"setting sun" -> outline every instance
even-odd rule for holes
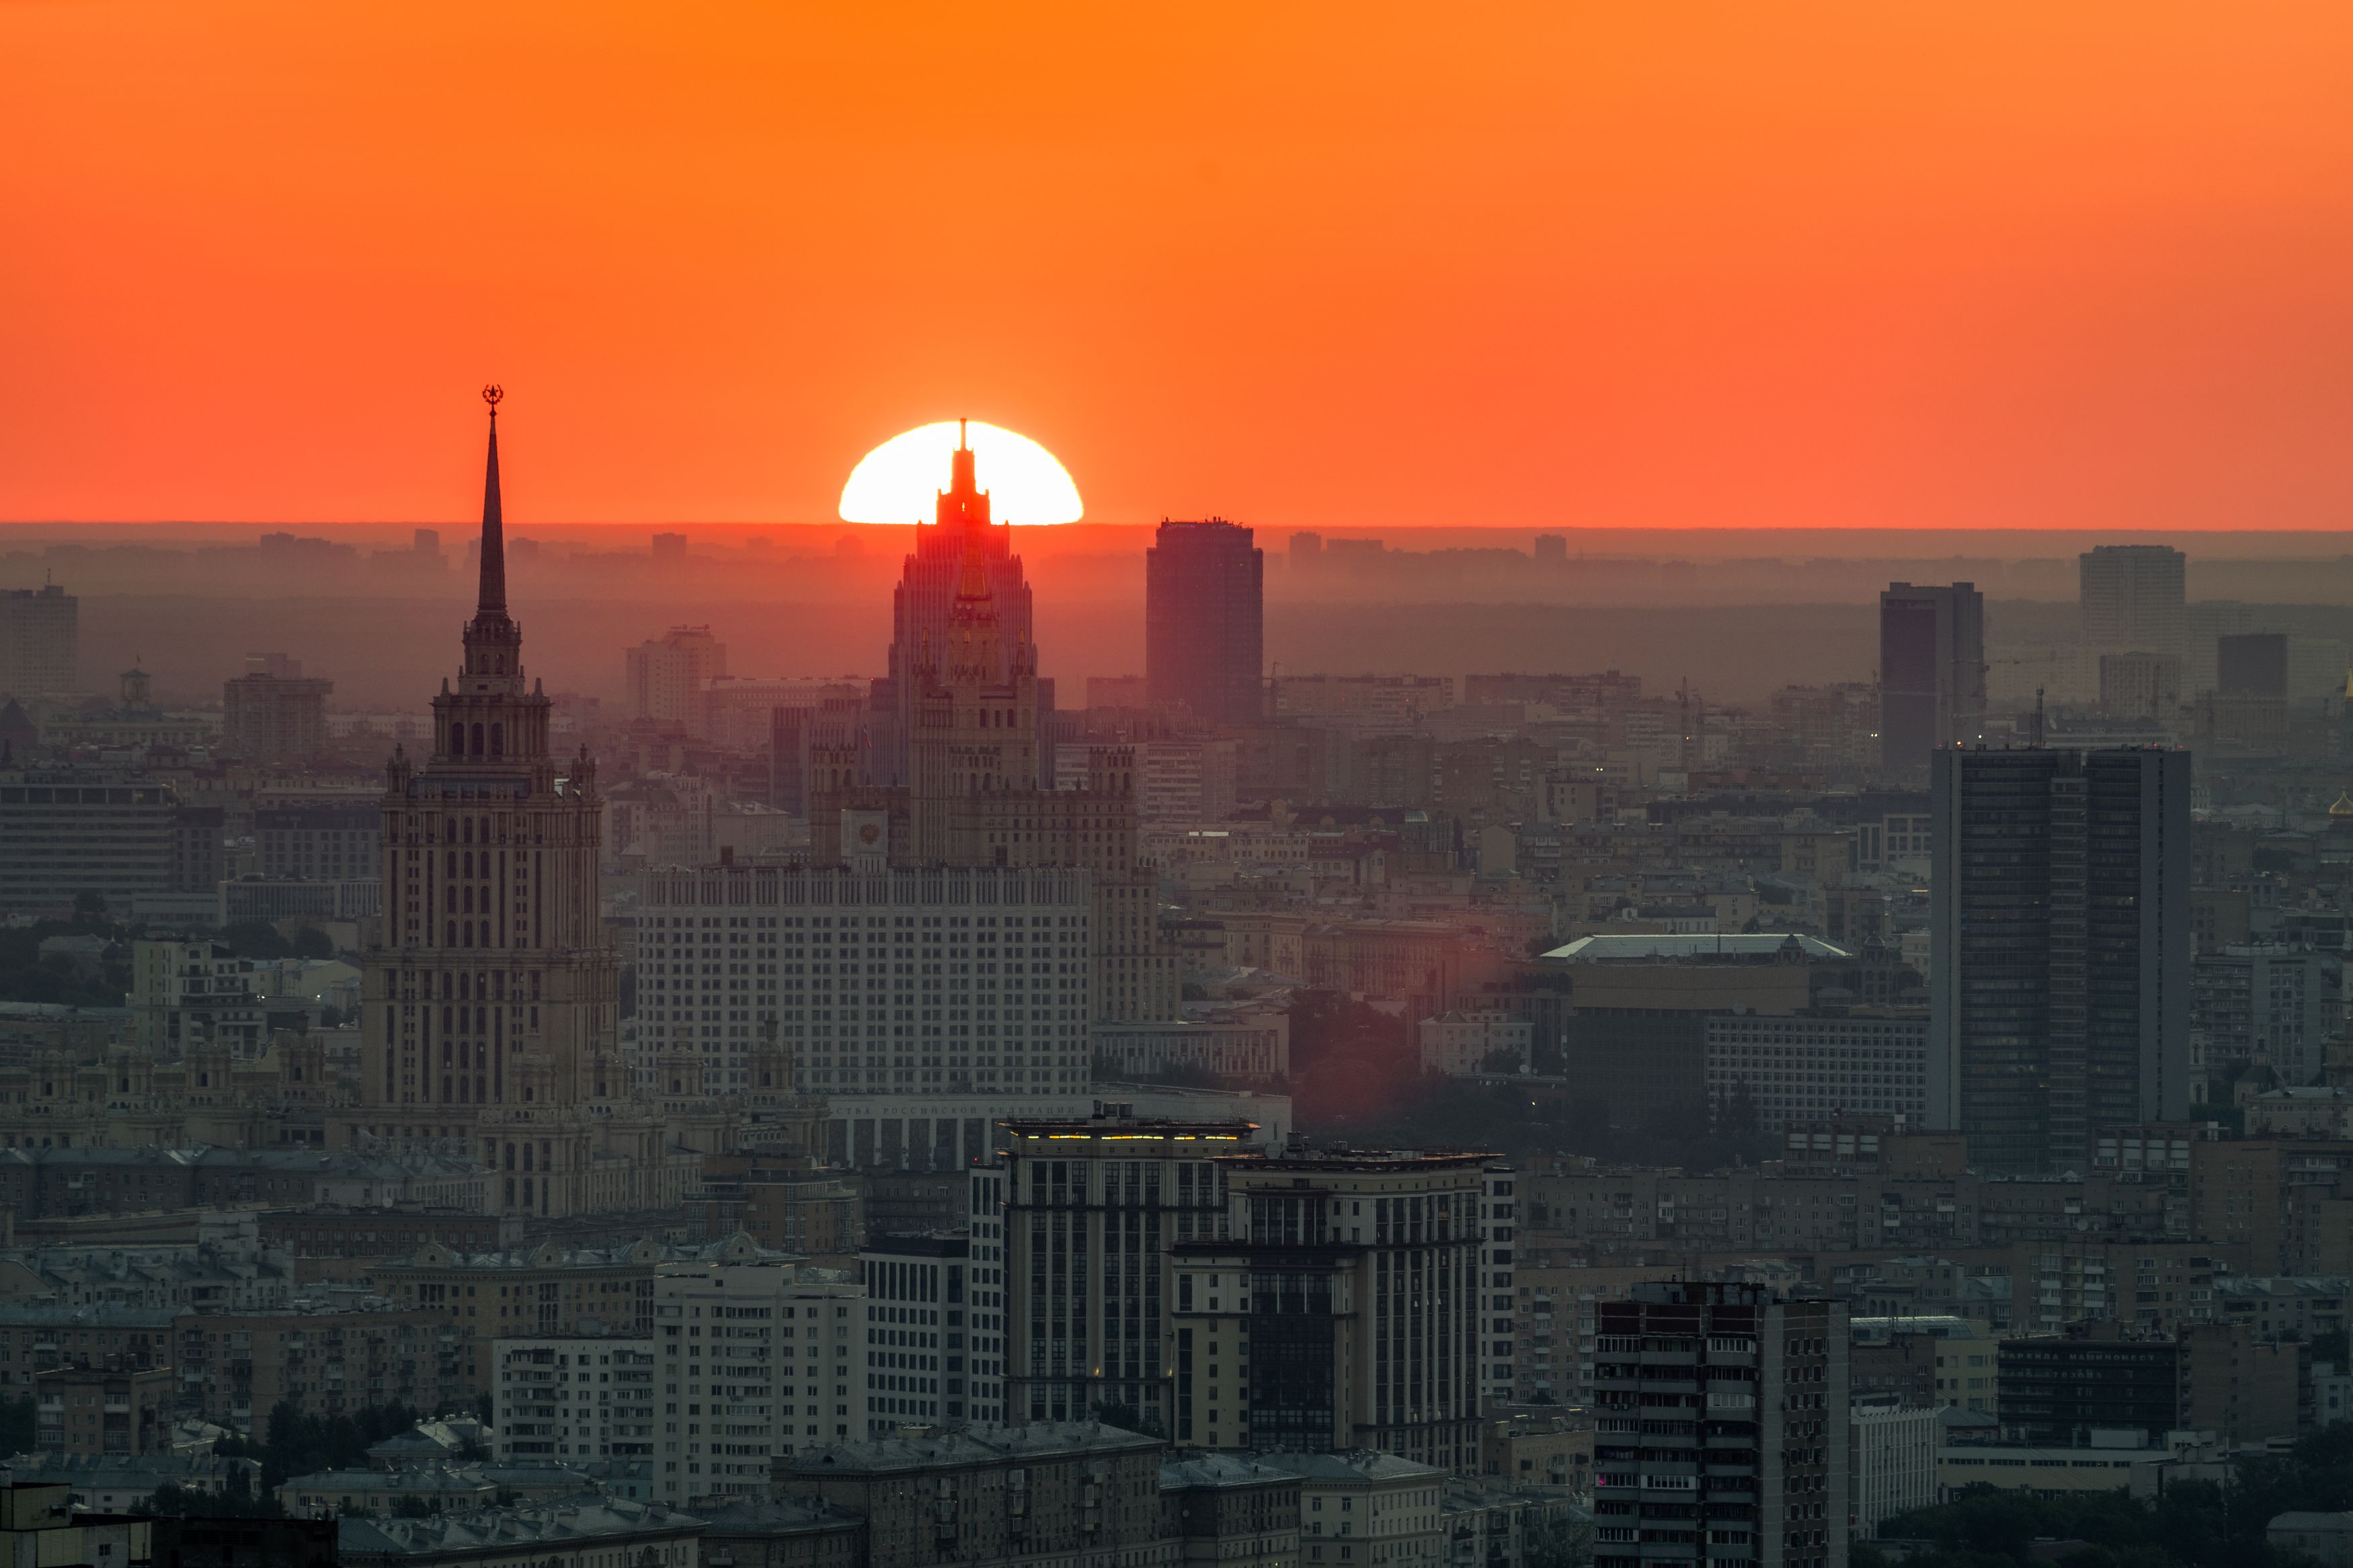
[[[843,489],[839,510],[844,521],[870,523],[913,523],[931,519],[936,496],[949,481],[952,456],[959,442],[959,421],[945,421],[912,429],[875,447],[855,467]],[[1022,435],[978,421],[964,422],[980,489],[990,492],[996,520],[1011,524],[1055,524],[1077,521],[1083,516],[1082,503],[1070,474],[1046,447]]]

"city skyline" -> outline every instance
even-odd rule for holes
[[[317,1568],[2311,1568],[2353,1547],[2353,795],[2352,124],[2340,83],[2353,12],[2148,6],[1412,7],[645,7],[34,0],[0,8],[0,200],[25,232],[1,257],[0,887],[0,1549],[26,1564],[290,1562]]]

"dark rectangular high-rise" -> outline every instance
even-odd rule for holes
[[[1891,777],[1915,781],[1924,775],[1935,748],[1979,739],[1987,705],[1982,596],[1969,582],[1937,587],[1896,582],[1882,594],[1881,605],[1882,765]]]
[[[1972,749],[1937,752],[1932,770],[1931,1010],[1927,1117],[1930,1127],[1962,1131],[1978,1168],[1998,1173],[2088,1170],[2094,1135],[2103,1129],[2187,1117],[2190,963],[2189,753],[2177,750]]]
[[[1163,521],[1147,555],[1145,666],[1147,699],[1155,706],[1184,705],[1198,718],[1221,724],[1247,724],[1260,718],[1263,640],[1263,554],[1252,542],[1252,530],[1213,518],[1204,521]]]
[[[2216,640],[2217,689],[2224,695],[2284,698],[2289,695],[2289,638],[2286,634],[2260,632],[2220,636]]]

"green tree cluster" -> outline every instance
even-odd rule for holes
[[[218,937],[237,957],[261,961],[289,958],[330,959],[335,955],[332,941],[315,927],[300,927],[290,942],[269,921],[257,920],[234,923],[222,929]]]
[[[425,1413],[400,1402],[363,1407],[347,1415],[314,1415],[303,1413],[290,1402],[281,1401],[272,1408],[267,1426],[268,1439],[260,1444],[225,1442],[216,1447],[226,1456],[256,1458],[261,1462],[264,1490],[272,1492],[289,1478],[331,1469],[363,1468],[368,1447],[415,1427]]]
[[[42,959],[39,951],[42,941],[58,935],[94,935],[117,943],[127,942],[130,932],[107,921],[100,915],[68,921],[47,921],[19,928],[0,929],[0,1001],[87,1006],[119,1006],[123,1005],[132,979],[126,952],[106,963],[98,975],[89,975],[73,963],[60,958]]]
[[[266,1491],[256,1496],[240,1476],[231,1477],[227,1492],[218,1495],[166,1484],[132,1510],[136,1514],[156,1517],[278,1519],[287,1516],[274,1496]]]
[[[37,1410],[36,1399],[31,1395],[14,1397],[0,1395],[0,1455],[13,1455],[33,1451],[37,1444]]]

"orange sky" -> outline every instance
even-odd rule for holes
[[[965,414],[1024,431],[1058,452],[1103,521],[1217,512],[1275,528],[1419,523],[2345,528],[2353,517],[2353,5],[1892,0],[1496,5],[668,5],[438,0],[0,0],[0,519],[455,520],[478,505],[479,383],[505,384],[509,517],[521,521],[820,520],[864,449],[910,425]]]

